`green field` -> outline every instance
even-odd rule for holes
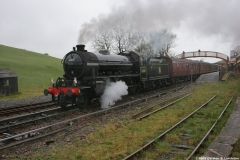
[[[28,51],[24,49],[19,49],[2,45],[0,45],[0,69],[7,68],[13,70],[18,76],[18,89],[19,93],[8,96],[0,96],[0,100],[10,99],[15,98],[20,98],[32,96],[43,95],[43,90],[50,86],[50,81],[52,77],[55,80],[63,75],[63,71],[61,63],[61,59],[56,58],[49,56],[46,54],[41,54],[34,52]]]

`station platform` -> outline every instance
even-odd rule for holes
[[[220,133],[214,140],[212,143],[205,152],[203,156],[204,157],[212,157],[221,159],[222,158],[228,158],[231,154],[233,147],[233,146],[240,137],[240,94],[239,94],[237,99],[233,110],[227,122],[223,128],[222,129]]]
[[[219,80],[219,72],[214,72],[212,73],[204,74],[199,77],[196,81],[197,82],[218,82]]]

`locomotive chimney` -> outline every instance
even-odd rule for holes
[[[79,44],[80,45],[76,45],[77,49],[77,51],[87,52],[88,51],[84,49],[85,47],[85,45]]]

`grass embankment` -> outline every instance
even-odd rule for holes
[[[30,96],[43,95],[43,89],[49,87],[51,78],[55,79],[63,75],[63,71],[60,59],[49,56],[46,54],[41,54],[29,51],[23,49],[19,49],[2,45],[0,45],[0,69],[8,68],[14,71],[18,76],[18,89],[19,93],[8,96],[0,96],[0,100],[3,100],[13,98],[20,98]]]
[[[155,114],[141,121],[132,120],[130,115],[126,115],[126,120],[120,120],[114,123],[110,123],[98,131],[88,136],[86,140],[80,140],[78,137],[71,141],[74,144],[63,147],[54,147],[54,149],[50,150],[46,153],[42,153],[41,149],[36,149],[34,159],[42,159],[40,158],[48,159],[121,159],[134,151],[159,135],[164,131],[180,120],[207,101],[215,94],[220,93],[208,106],[203,108],[200,112],[188,121],[188,123],[182,125],[176,130],[166,136],[164,142],[160,140],[151,150],[143,154],[136,159],[161,159],[162,156],[169,154],[169,150],[176,150],[169,145],[172,144],[185,144],[189,146],[196,146],[197,144],[215,121],[225,106],[232,96],[234,97],[233,101],[226,111],[226,112],[206,141],[203,146],[205,147],[200,150],[200,155],[204,152],[209,145],[220,132],[227,120],[233,108],[236,101],[236,98],[240,90],[239,79],[240,81],[240,75],[233,74],[231,78],[227,82],[211,83],[207,83],[196,86],[194,93],[189,97],[170,107]],[[185,159],[192,150],[186,150],[184,154],[174,157],[174,159]],[[239,149],[234,149],[235,155],[240,152]],[[190,137],[182,137],[181,134],[188,134]]]
[[[239,159],[240,155],[240,138],[239,136],[238,140],[233,147],[234,147],[232,152],[231,157],[238,157]]]

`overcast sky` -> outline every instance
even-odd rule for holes
[[[229,55],[230,51],[237,45],[240,45],[240,24],[239,20],[240,14],[240,0],[148,0],[0,0],[0,44],[42,53],[47,53],[51,56],[61,58],[75,46],[78,42],[79,34],[84,25],[82,24],[91,24],[92,19],[98,20],[101,17],[107,17],[113,14],[120,14],[125,11],[130,10],[139,16],[135,19],[139,21],[139,25],[146,27],[170,28],[177,36],[176,47],[171,50],[176,54],[183,52],[196,51],[200,49],[203,51],[215,51]]]

